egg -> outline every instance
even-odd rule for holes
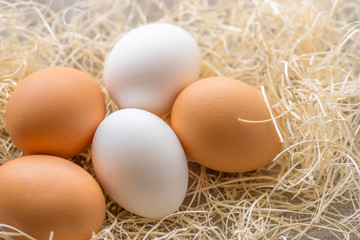
[[[54,235],[53,240],[85,240],[90,238],[93,232],[96,233],[101,229],[105,215],[105,200],[101,189],[93,177],[83,169],[77,165],[67,160],[58,157],[45,155],[31,155],[11,160],[0,167],[0,223],[6,224],[14,227],[40,240],[44,239],[48,240],[52,231]]]
[[[176,97],[182,89],[197,79],[199,74],[200,66],[200,54],[198,46],[193,37],[185,30],[177,26],[164,23],[152,23],[137,28],[129,32],[119,40],[108,55],[104,67],[104,79],[107,90],[110,96],[120,108],[137,108],[149,111],[159,116],[161,116],[169,112]]]
[[[171,121],[172,127],[179,138],[187,155],[197,162],[204,166],[215,170],[227,172],[244,172],[257,169],[271,162],[281,149],[281,143],[267,107],[263,96],[259,90],[243,82],[233,79],[222,77],[213,77],[197,81],[189,86],[179,94],[175,102],[172,110]],[[270,119],[270,121],[258,122],[248,122],[251,121],[261,121]]]
[[[186,157],[180,142],[173,131],[165,122],[155,115],[149,112],[143,110],[130,108],[117,111],[111,114],[101,123],[96,131],[93,141],[92,148],[92,153],[93,163],[96,174],[99,179],[101,184],[112,199],[116,201],[119,205],[131,212],[144,217],[157,219],[164,217],[174,212],[179,208],[183,201],[186,193],[188,181],[188,173]]]
[[[54,155],[65,158],[70,158],[81,152],[87,148],[91,142],[96,129],[105,116],[105,104],[103,95],[100,88],[92,77],[82,71],[66,67],[50,67],[35,72],[26,77],[15,89],[12,94],[7,105],[6,112],[6,127],[11,139],[16,146],[26,154],[45,154]]]

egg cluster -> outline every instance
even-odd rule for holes
[[[109,95],[121,110],[112,113],[105,118],[106,108],[101,89],[90,76],[76,69],[63,67],[53,67],[40,70],[29,75],[17,86],[9,100],[6,112],[6,123],[8,132],[14,144],[27,155],[8,162],[0,167],[0,195],[5,197],[0,199],[0,222],[13,226],[39,239],[48,239],[51,230],[55,239],[86,239],[101,229],[105,215],[105,200],[100,187],[93,177],[78,165],[67,160],[83,151],[92,143],[92,161],[97,178],[107,194],[122,207],[140,216],[158,219],[173,213],[180,207],[185,197],[188,184],[188,172],[186,155],[208,168],[228,172],[242,172],[256,169],[269,163],[280,151],[281,144],[274,123],[271,119],[271,114],[262,94],[258,90],[243,82],[223,77],[215,77],[198,80],[200,69],[200,54],[198,45],[189,33],[177,26],[161,23],[154,23],[132,30],[119,40],[107,57],[104,67],[104,82]],[[171,111],[171,127],[161,119]]]

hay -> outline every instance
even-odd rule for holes
[[[31,72],[49,66],[71,66],[89,73],[98,81],[106,94],[102,78],[103,61],[115,42],[130,29],[152,21],[159,21],[177,24],[191,33],[199,43],[202,55],[201,77],[220,75],[242,80],[260,89],[263,85],[263,92],[273,105],[272,109],[279,113],[282,124],[283,150],[272,163],[256,171],[237,174],[229,174],[208,170],[189,160],[189,186],[186,198],[179,211],[159,221],[154,221],[132,215],[107,198],[107,216],[102,230],[92,239],[301,239],[360,239],[360,53],[360,5],[358,0],[348,1],[339,0],[297,1],[276,0],[214,1],[131,1],[102,0],[98,1],[78,1],[70,7],[56,11],[39,3],[28,1],[0,1],[0,23],[1,37],[0,50],[1,140],[0,153],[0,164],[20,156],[21,152],[11,143],[4,125],[5,106],[9,96],[18,82]],[[89,150],[73,159],[93,174]],[[108,114],[117,108],[107,96]],[[0,232],[0,238],[9,239],[5,232]]]

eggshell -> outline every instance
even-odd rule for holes
[[[199,74],[200,64],[200,55],[198,45],[191,35],[183,29],[174,25],[162,23],[154,23],[142,26],[129,32],[117,42],[107,57],[104,68],[104,76],[105,84],[110,96],[120,108],[140,108],[151,112],[159,116],[163,115],[169,111],[176,97],[182,89],[197,79]]]
[[[97,84],[88,74],[76,69],[64,67],[53,67],[43,69],[35,72],[26,77],[14,90],[9,100],[6,111],[6,127],[11,139],[17,147],[26,154],[47,154],[59,156],[65,158],[69,158],[85,150],[91,142],[97,126],[101,122],[105,115],[105,102],[100,88]]]
[[[67,160],[58,157],[45,155],[31,155],[12,160],[0,167],[0,223],[7,224],[17,228],[38,239],[49,239],[50,231],[54,232],[54,240],[74,240],[89,239],[92,233],[100,231],[105,215],[105,201],[101,189],[93,177],[83,169],[75,164]]]
[[[188,172],[186,158],[180,142],[170,127],[162,120],[155,115],[146,111],[137,109],[124,109],[113,113],[106,118],[99,126],[96,132],[93,140],[92,151],[93,163],[96,174],[107,193],[120,205],[129,211],[138,215],[150,218],[161,218],[176,211],[182,203],[186,194],[188,179]]]
[[[281,143],[272,121],[260,123],[252,123],[242,122],[237,119],[258,121],[271,119],[270,115],[263,96],[260,91],[245,83],[237,80],[221,77],[214,77],[197,81],[186,88],[177,98],[174,104],[171,117],[172,127],[179,138],[183,146],[185,151],[192,159],[209,168],[226,172],[243,172],[257,169],[272,161],[274,157],[278,154],[281,148]]]

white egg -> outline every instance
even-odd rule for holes
[[[188,181],[188,171],[186,159],[182,146],[177,137],[170,127],[161,119],[152,113],[138,109],[123,109],[110,114],[99,126],[94,136],[92,148],[92,155],[94,168],[97,176],[105,190],[113,200],[129,211],[138,215],[150,218],[161,218],[175,212],[181,205],[184,199],[186,193]]]
[[[151,112],[159,116],[166,114],[170,110],[175,99],[182,89],[196,80],[199,76],[200,64],[200,54],[198,46],[193,37],[186,31],[178,26],[162,23],[152,23],[137,28],[129,32],[117,42],[107,57],[104,68],[104,78],[106,87],[110,96],[120,108],[140,108]]]

